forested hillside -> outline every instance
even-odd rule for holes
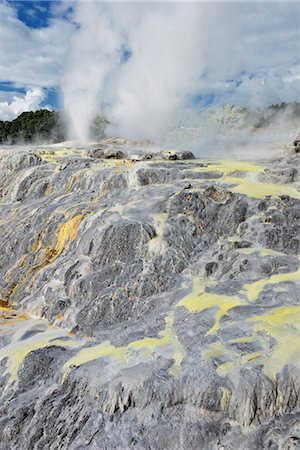
[[[202,138],[206,128],[213,129],[213,133],[226,133],[229,129],[233,131],[237,129],[247,131],[255,131],[268,128],[272,125],[297,125],[300,117],[300,103],[284,103],[270,106],[266,108],[253,108],[238,107],[234,105],[228,105],[215,109],[208,110],[206,115],[205,111],[199,111],[198,124],[199,133]],[[0,121],[0,144],[45,143],[56,143],[68,139],[67,126],[64,116],[61,112],[42,109],[35,112],[24,112],[12,121]],[[109,122],[103,114],[98,114],[91,123],[90,128],[90,138],[94,140],[102,139],[105,135],[106,126]],[[176,133],[178,129],[176,126]]]
[[[12,121],[0,121],[0,144],[7,144],[30,143],[39,143],[46,142],[53,143],[62,141],[66,139],[66,125],[60,113],[55,111],[51,111],[44,109],[42,109],[35,112],[23,112],[22,114]]]

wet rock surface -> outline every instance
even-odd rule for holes
[[[133,144],[116,137],[91,148],[60,148],[0,150],[0,213],[1,251],[0,372],[1,376],[0,449],[25,449],[265,449],[284,450],[300,448],[300,375],[299,232],[300,218],[299,155],[294,153],[277,160],[254,163],[200,161],[180,151],[157,151],[149,141]]]

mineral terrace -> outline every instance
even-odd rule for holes
[[[149,143],[131,143],[117,139],[106,139],[100,146],[84,148],[60,148],[4,149],[0,151],[1,304],[0,325],[0,369],[1,373],[0,450],[66,449],[229,450],[291,450],[300,448],[300,323],[299,280],[300,154],[292,151],[277,159],[255,162],[210,162],[194,159],[191,153],[171,151],[156,152]]]

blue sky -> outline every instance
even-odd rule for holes
[[[68,92],[83,93],[89,102],[99,106],[110,105],[115,116],[124,115],[134,107],[136,116],[148,106],[156,116],[156,104],[160,104],[167,115],[177,105],[188,107],[202,107],[210,105],[231,103],[256,106],[300,100],[300,4],[296,2],[238,2],[234,3],[190,4],[180,3],[171,5],[148,3],[118,5],[75,1],[20,1],[0,0],[1,25],[0,30],[0,120],[11,120],[23,111],[44,107],[59,109],[62,105],[61,97],[69,102]],[[182,9],[179,15],[175,9]],[[97,26],[103,20],[103,27]],[[187,27],[183,21],[189,21]],[[170,108],[164,107],[170,102]],[[173,102],[178,97],[180,102]]]
[[[53,1],[14,1],[8,0],[7,2],[16,12],[17,18],[30,29],[36,29],[47,28],[49,25],[49,20],[52,16]],[[12,81],[0,80],[0,101],[3,99],[11,99],[13,95],[26,94],[27,90],[27,86],[19,87]],[[60,105],[60,101],[58,89],[55,85],[52,88],[44,87],[45,98],[40,102],[39,107],[49,107],[55,109],[59,109]]]
[[[41,108],[46,107],[56,110],[60,109],[60,103],[59,87],[54,87],[52,88],[44,88],[45,98],[41,101],[39,105]],[[26,87],[16,87],[13,82],[7,82],[3,81],[5,82],[0,82],[0,102],[4,100],[11,100],[12,96],[25,95],[27,91]]]
[[[66,55],[66,44],[75,26],[68,17],[72,9],[61,2],[45,1],[20,1],[0,0],[1,31],[3,36],[0,41],[0,48],[5,60],[0,75],[0,119],[9,121],[24,110],[34,110],[41,108],[59,109],[61,105],[59,83],[59,75],[63,73],[62,64]]]
[[[17,9],[17,14],[19,19],[23,22],[29,27],[33,28],[37,28],[46,27],[48,24],[48,20],[51,15],[51,2],[47,1],[9,1],[7,2]]]

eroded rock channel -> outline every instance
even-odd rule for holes
[[[212,162],[190,159],[192,155],[171,151],[156,155],[135,149],[129,154],[125,143],[119,142],[116,151],[108,146],[99,149],[46,148],[0,151],[1,306],[0,329],[1,410],[0,415],[0,449],[9,449],[257,449],[288,450],[300,448],[300,352],[299,255],[300,181],[299,152],[271,162]]]

